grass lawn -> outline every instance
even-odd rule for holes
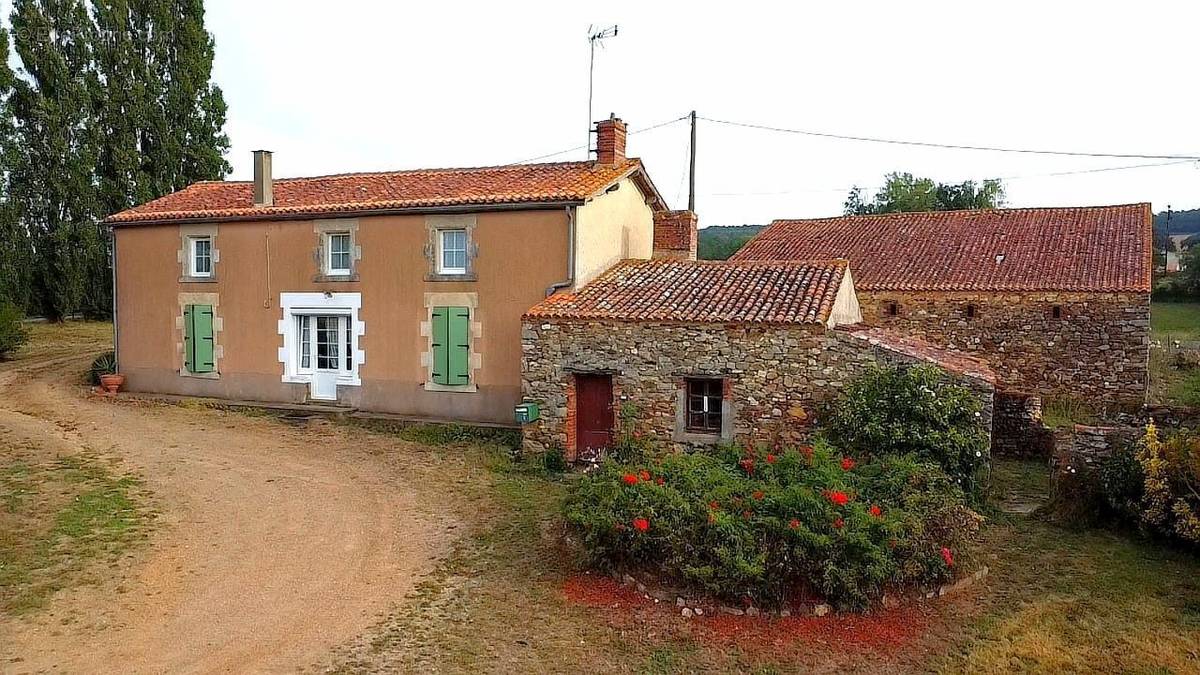
[[[42,607],[54,592],[66,587],[98,581],[104,578],[107,564],[116,562],[136,543],[146,538],[150,516],[135,477],[116,475],[97,460],[79,456],[55,456],[29,445],[6,438],[0,440],[0,616],[21,614]]]
[[[1151,303],[1151,332],[1153,340],[1200,340],[1200,303]]]
[[[40,322],[31,322],[26,324],[30,334],[30,340],[14,354],[11,361],[0,361],[0,370],[19,366],[23,361],[45,359],[50,359],[60,356],[66,357],[82,353],[99,353],[112,350],[113,327],[111,322],[77,321],[70,321],[59,324]]]
[[[869,616],[810,619],[801,634],[785,632],[777,620],[740,617],[681,618],[676,608],[653,604],[626,590],[610,591],[606,578],[580,575],[571,553],[562,545],[556,519],[560,499],[572,477],[550,477],[524,470],[497,451],[464,446],[488,471],[468,500],[475,505],[477,529],[409,599],[380,625],[373,637],[340,654],[334,672],[408,671],[581,672],[942,672],[1198,672],[1200,663],[1200,559],[1125,535],[1102,531],[1071,531],[1033,518],[993,515],[984,531],[977,557],[990,566],[991,574],[969,591],[922,606]],[[994,500],[1004,500],[1010,493],[1033,494],[1046,491],[1046,468],[1036,463],[1001,462],[994,473]],[[872,645],[875,630],[893,630],[898,617],[909,624],[902,638]]]

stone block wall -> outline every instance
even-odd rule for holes
[[[1149,294],[1128,293],[1092,293],[896,292],[858,289],[864,322],[920,338],[947,348],[963,351],[987,361],[997,376],[997,389],[1134,404],[1143,402],[1147,387],[1149,348]],[[897,311],[894,317],[888,312],[888,304],[895,302]]]
[[[1052,461],[1053,473],[1056,477],[1063,473],[1091,473],[1099,469],[1103,462],[1117,451],[1132,446],[1144,431],[1142,427],[1116,426],[1097,426],[1075,425],[1072,430],[1059,438]]]
[[[810,325],[775,326],[755,325],[671,324],[558,320],[523,324],[523,397],[541,403],[541,421],[525,427],[525,445],[532,452],[557,447],[575,455],[571,390],[575,373],[608,372],[613,378],[615,412],[628,404],[637,408],[633,429],[659,446],[680,449],[712,444],[719,439],[696,439],[681,433],[679,412],[685,377],[719,377],[726,380],[726,410],[731,420],[728,437],[719,441],[762,444],[793,443],[809,437],[821,407],[835,397],[849,381],[875,363],[928,363],[928,359],[843,332]],[[990,433],[993,386],[987,379],[947,371],[947,379],[967,385],[980,396],[985,410],[980,419]]]
[[[995,395],[995,413],[993,431],[993,454],[1011,457],[1049,459],[1054,452],[1055,444],[1054,433],[1042,423],[1042,398],[1030,394],[1003,392]]]

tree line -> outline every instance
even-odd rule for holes
[[[231,168],[224,157],[230,143],[223,131],[227,108],[220,89],[210,81],[215,43],[205,28],[203,0],[15,0],[8,30],[0,29],[0,206],[0,301],[8,300],[29,313],[57,320],[77,313],[101,318],[111,313],[112,293],[109,234],[100,221],[111,214],[186,187],[197,180],[222,178]]]

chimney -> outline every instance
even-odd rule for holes
[[[613,166],[622,163],[625,159],[626,131],[626,124],[614,115],[610,113],[610,118],[596,123],[597,142],[596,140],[596,164]]]
[[[654,216],[653,245],[652,257],[656,259],[664,258],[673,259],[695,260],[697,256],[698,233],[697,229],[698,217],[694,212],[686,210],[656,212]]]
[[[271,151],[263,150],[254,150],[253,155],[253,206],[272,206],[274,202],[273,197],[272,156]]]

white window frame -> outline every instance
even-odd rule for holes
[[[188,270],[189,276],[199,278],[209,278],[213,276],[213,267],[214,263],[213,248],[213,237],[206,235],[202,236],[192,236],[188,237]],[[202,241],[207,242],[208,246],[207,256],[208,262],[208,270],[203,272],[199,271],[197,264],[197,255],[198,243]]]
[[[437,230],[437,266],[438,274],[447,275],[466,275],[469,262],[469,237],[467,228],[446,228]],[[446,267],[445,262],[445,252],[450,251],[460,251],[456,248],[446,249],[445,244],[447,235],[460,232],[462,236],[462,243],[463,265],[459,267]]]
[[[325,271],[328,276],[347,276],[352,275],[354,242],[352,232],[348,231],[336,231],[324,233],[325,263]],[[347,245],[345,252],[347,264],[344,268],[335,268],[333,264],[334,253],[333,246],[334,238],[345,237]]]
[[[353,372],[353,348],[354,342],[351,317],[346,314],[330,314],[319,312],[300,311],[292,313],[297,323],[295,336],[296,362],[296,373],[310,375],[316,372],[337,372],[339,376]],[[334,368],[322,368],[317,365],[319,346],[318,322],[322,319],[336,321],[337,354]]]
[[[361,386],[360,369],[365,362],[365,352],[360,347],[360,340],[365,334],[365,323],[359,320],[361,293],[321,293],[300,292],[279,294],[282,316],[278,323],[278,332],[282,337],[282,345],[278,350],[278,360],[284,365],[282,381],[290,383],[311,383],[316,370],[315,331],[315,319],[310,333],[311,357],[309,367],[303,368],[299,316],[331,316],[344,317],[344,322],[339,324],[339,331],[348,331],[350,367],[346,368],[347,355],[339,353],[339,370],[322,370],[322,372],[336,372],[338,385]]]

